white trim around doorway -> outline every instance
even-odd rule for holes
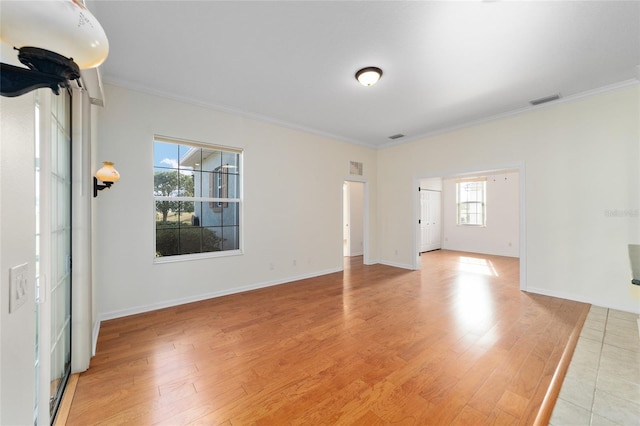
[[[520,275],[519,286],[521,291],[526,291],[527,287],[526,280],[526,205],[526,179],[525,166],[524,162],[519,162],[514,164],[496,165],[490,167],[462,169],[419,174],[415,176],[412,181],[412,194],[413,211],[412,240],[413,260],[412,269],[417,270],[421,269],[418,234],[418,220],[420,213],[419,199],[417,190],[421,180],[432,178],[445,178],[463,175],[477,174],[494,172],[502,170],[517,170],[519,173],[519,257]]]

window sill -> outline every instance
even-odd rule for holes
[[[159,257],[155,257],[153,261],[154,264],[160,264],[181,262],[188,261],[207,259],[228,257],[233,256],[243,255],[243,251],[240,249],[234,250],[221,251],[202,253],[179,255],[167,256]]]

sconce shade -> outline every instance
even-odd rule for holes
[[[355,76],[360,83],[365,86],[371,86],[377,82],[381,77],[383,73],[381,69],[377,67],[367,67],[358,71]]]
[[[102,27],[95,17],[78,1],[68,0],[51,0],[47,1],[3,1],[1,6],[2,10],[0,17],[0,37],[2,41],[16,48],[33,47],[50,51],[71,59],[81,69],[97,67],[106,59],[109,49],[107,37]]]
[[[106,161],[103,163],[103,167],[96,172],[95,177],[103,182],[107,183],[115,183],[120,179],[120,175],[117,170],[113,167],[115,163]]]

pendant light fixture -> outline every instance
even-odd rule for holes
[[[362,69],[361,69],[355,74],[355,78],[364,86],[371,86],[377,82],[381,77],[383,73],[381,69],[377,67],[367,67]]]

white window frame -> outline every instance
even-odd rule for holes
[[[238,187],[238,193],[239,197],[235,198],[205,197],[165,196],[153,195],[153,215],[154,219],[152,224],[153,228],[153,258],[154,263],[162,263],[179,262],[200,259],[243,255],[243,236],[244,232],[243,215],[244,210],[243,205],[243,187],[244,179],[243,150],[239,148],[193,141],[189,140],[155,135],[153,140],[155,156],[155,142],[159,142],[209,150],[213,150],[233,153],[238,155],[239,180]],[[215,203],[221,205],[231,203],[236,203],[239,209],[238,226],[238,249],[184,254],[179,254],[157,257],[155,256],[156,242],[156,202],[160,201],[206,203]],[[154,175],[156,166],[154,161],[153,167]]]
[[[456,222],[458,226],[486,227],[486,216],[487,192],[486,187],[487,177],[476,177],[456,180]],[[470,197],[471,199],[465,196],[466,187],[470,184],[476,185],[481,184],[481,190],[477,190],[473,192],[479,193],[480,197]],[[463,204],[480,204],[480,211],[475,213],[469,213],[463,214],[462,209]],[[464,215],[465,216],[469,217],[469,215],[480,216],[480,221],[474,221],[471,223],[467,220],[462,220]]]

